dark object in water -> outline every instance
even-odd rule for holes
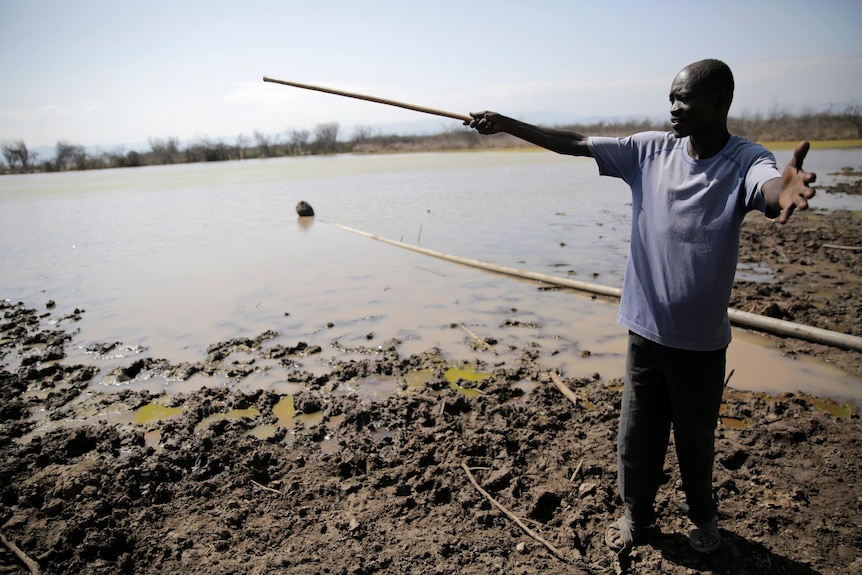
[[[301,217],[314,217],[314,211],[311,205],[304,201],[300,201],[296,206],[296,210],[297,214]]]

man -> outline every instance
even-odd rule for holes
[[[802,171],[802,163],[809,148],[808,142],[800,142],[783,174],[776,169],[774,156],[761,146],[729,133],[726,123],[735,85],[729,66],[717,60],[702,60],[686,66],[673,80],[670,93],[672,132],[644,132],[624,138],[586,137],[571,131],[533,126],[493,112],[473,113],[470,125],[483,134],[505,132],[558,153],[595,158],[601,175],[620,177],[631,187],[633,198],[631,243],[618,320],[630,331],[618,437],[618,487],[626,513],[608,528],[605,542],[615,552],[627,551],[655,520],[654,502],[661,480],[670,431],[672,426],[686,501],[684,507],[695,527],[690,534],[690,545],[699,552],[712,552],[721,545],[712,490],[715,430],[723,394],[726,350],[732,336],[727,311],[738,256],[740,224],[748,210],[757,209],[784,225],[795,209],[807,209],[815,174]]]

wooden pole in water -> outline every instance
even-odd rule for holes
[[[596,284],[568,278],[557,277],[518,269],[442,253],[437,251],[397,241],[345,226],[333,223],[335,227],[385,243],[437,258],[497,273],[541,282],[614,298],[619,298],[622,292],[621,288]]]
[[[512,268],[447,254],[386,238],[338,224],[331,224],[341,229],[392,245],[437,258],[493,272],[573,289],[593,294],[617,298],[621,296],[621,288],[603,285]],[[862,351],[862,337],[824,329],[743,311],[729,307],[728,314],[732,324],[747,328],[852,350]]]
[[[322,92],[386,105],[398,107],[423,113],[456,119],[466,122],[471,122],[473,118],[469,116],[411,104],[393,100],[324,87],[320,86],[282,80],[264,76],[263,81],[304,89]]]

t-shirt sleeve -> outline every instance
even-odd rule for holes
[[[660,132],[641,132],[623,138],[607,137],[589,137],[587,143],[597,163],[600,175],[617,177],[622,179],[631,186],[640,175],[642,165],[647,157],[667,147],[667,134]]]
[[[780,216],[780,210],[768,207],[764,199],[762,188],[765,183],[771,179],[780,178],[781,174],[777,168],[774,155],[763,147],[761,153],[755,158],[745,176],[746,206],[748,210],[758,210],[764,213],[766,217],[773,218]]]
[[[589,137],[586,142],[597,164],[600,175],[620,178],[630,184],[633,176],[633,167],[639,166],[637,146],[633,142],[631,137],[620,138],[606,137]]]

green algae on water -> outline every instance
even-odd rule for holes
[[[473,367],[451,367],[445,370],[445,376],[448,382],[453,383],[460,379],[469,382],[478,382],[488,378],[491,374],[477,372]]]
[[[813,407],[818,410],[840,419],[849,419],[859,410],[853,406],[846,403],[840,403],[831,399],[816,397],[806,394],[799,394],[800,397]]]
[[[471,382],[473,383],[482,381],[490,376],[490,374],[477,372],[473,367],[450,367],[445,372],[445,376],[451,388],[468,398],[474,397],[482,395],[482,391],[478,389],[465,387],[457,383],[460,381]]]
[[[450,388],[460,393],[466,397],[475,397],[482,394],[481,390],[464,386],[458,383],[459,381],[474,383],[482,381],[488,378],[491,374],[479,372],[472,366],[463,366],[457,367],[453,366],[445,369],[444,376]],[[418,391],[425,388],[434,378],[434,371],[430,368],[418,370],[412,370],[403,375],[408,391]]]
[[[283,396],[273,407],[272,410],[277,419],[278,425],[287,429],[292,429],[295,424],[294,420],[296,413],[293,395]]]
[[[245,418],[254,419],[261,415],[259,411],[256,407],[252,406],[252,407],[241,409],[232,409],[224,413],[219,413],[213,414],[203,419],[197,426],[197,428],[203,428],[215,422],[225,420],[240,420]]]
[[[182,414],[183,408],[179,406],[173,407],[168,407],[164,405],[166,397],[162,397],[155,400],[138,408],[134,412],[134,422],[138,424],[145,425],[154,421],[162,421]]]

